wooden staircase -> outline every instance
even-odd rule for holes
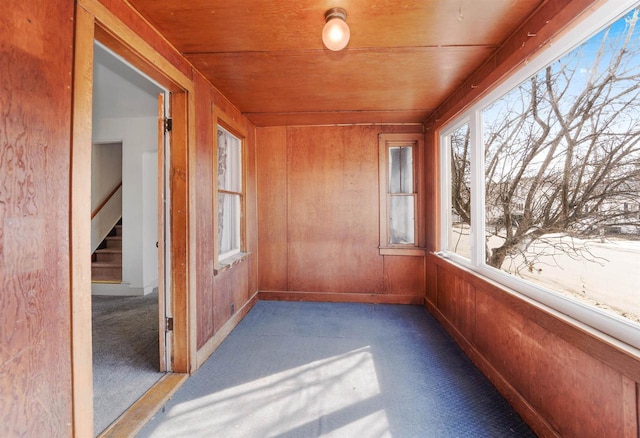
[[[111,283],[121,283],[122,279],[122,226],[120,220],[109,233],[105,239],[101,243],[91,257],[92,282]]]

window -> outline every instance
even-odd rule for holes
[[[242,251],[243,241],[243,213],[244,209],[243,158],[242,140],[218,123],[217,128],[217,206],[218,210],[217,221],[218,255],[217,259],[219,263],[228,260]]]
[[[446,249],[467,259],[471,259],[471,214],[471,206],[470,153],[471,155],[469,124],[465,123],[444,137],[448,153],[443,155],[444,165],[450,173],[447,196],[450,200],[450,209],[447,221],[449,225],[446,229],[447,236],[445,240],[447,244]]]
[[[636,347],[640,347],[640,239],[640,222],[631,207],[640,201],[640,11],[637,1],[610,2],[495,90],[441,132],[441,248],[452,260]],[[613,23],[594,34],[588,35],[607,22]],[[561,47],[576,47],[568,53],[560,53]]]
[[[425,253],[419,248],[423,245],[421,237],[421,221],[419,213],[422,202],[419,191],[421,175],[420,156],[421,145],[423,141],[422,134],[380,134],[379,139],[380,203],[380,250],[382,254],[409,255],[421,255]]]

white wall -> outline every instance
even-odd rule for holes
[[[115,143],[100,143],[92,145],[92,161],[91,184],[91,210],[93,211],[121,180],[122,176],[122,145],[119,141]],[[94,163],[100,163],[96,167]]]
[[[155,247],[157,239],[157,191],[157,171],[147,173],[145,179],[145,168],[157,168],[157,164],[150,163],[151,157],[157,161],[157,117],[96,118],[93,124],[93,143],[122,142],[122,180],[123,184],[122,199],[123,267],[122,280],[127,283],[134,293],[150,292],[157,284],[158,277],[157,252],[148,250]],[[156,186],[151,190],[150,185]]]
[[[92,144],[91,197],[91,211],[93,212],[122,180],[122,143]],[[119,190],[91,221],[91,252],[95,251],[100,243],[121,217],[122,213],[122,194]]]

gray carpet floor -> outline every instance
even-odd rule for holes
[[[286,302],[268,302],[260,301],[202,367],[190,377],[166,405],[140,432],[139,437],[281,437],[343,437],[370,438],[393,437],[531,437],[536,436],[423,307],[415,306]]]
[[[97,434],[102,431],[149,389],[164,374],[159,372],[158,321],[158,297],[156,292],[143,297],[92,296],[93,375],[94,393],[94,432]]]

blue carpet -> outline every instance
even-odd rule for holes
[[[417,306],[285,302],[260,301],[211,357],[179,390],[163,409],[140,432],[141,437],[350,437],[364,438],[395,437],[531,437],[535,435],[425,309]]]

